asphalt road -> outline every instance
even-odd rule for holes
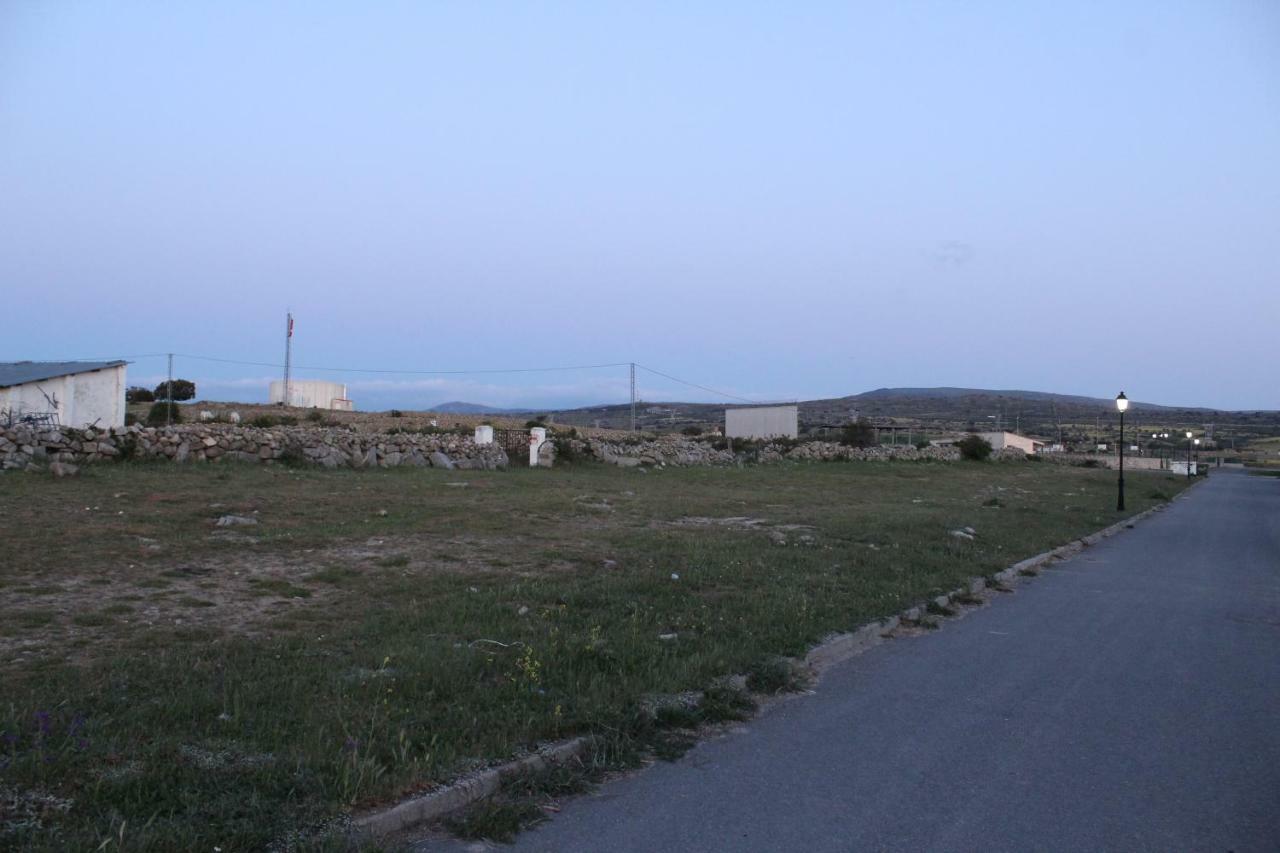
[[[1041,577],[929,635],[895,640],[828,671],[816,694],[787,701],[727,736],[702,744],[676,763],[660,764],[567,803],[560,816],[519,838],[513,849],[528,851],[1168,851],[1280,851],[1280,479],[1221,470],[1166,511],[1045,571]],[[435,841],[418,850],[467,849],[467,844]]]

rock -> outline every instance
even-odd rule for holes
[[[974,536],[964,530],[954,530],[949,533],[950,535],[956,538],[967,540],[974,540]]]
[[[602,562],[602,567],[607,570],[617,569],[618,565],[617,561],[610,559],[604,559]]]
[[[931,603],[934,608],[941,611],[950,612],[951,608],[951,603],[949,595],[941,595],[934,598]]]
[[[674,641],[678,638],[678,634],[673,632],[674,633],[667,633],[659,634],[657,638],[661,641],[668,642]]]
[[[529,612],[529,607],[522,605],[517,611],[517,616],[523,616],[527,615],[530,611]]]
[[[984,578],[979,577],[971,579],[968,586],[968,590],[971,595],[976,595],[981,592],[986,588],[986,582]]]
[[[74,476],[78,474],[79,468],[73,464],[61,462],[54,462],[49,465],[49,472],[58,478]]]
[[[787,544],[787,538],[784,532],[776,530],[770,530],[767,535],[771,543],[775,545],[784,546]]]
[[[221,527],[241,526],[250,525],[256,525],[259,523],[257,519],[249,516],[225,515],[217,519],[214,526]]]
[[[912,607],[902,613],[901,617],[902,621],[906,622],[915,623],[919,622],[923,614],[921,608],[917,607]]]
[[[429,456],[429,460],[433,467],[440,468],[447,470],[453,470],[455,466],[449,456],[440,451],[433,451]]]

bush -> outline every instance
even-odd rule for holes
[[[148,426],[164,426],[166,422],[181,423],[182,419],[180,408],[174,402],[156,402],[150,408],[146,420]]]
[[[876,442],[875,429],[866,418],[860,417],[856,421],[846,425],[843,429],[840,444],[857,448],[865,448],[873,446]]]
[[[126,412],[124,420],[124,426],[131,426],[140,423],[139,417],[130,412]]]
[[[701,427],[694,425],[685,427],[681,430],[682,434],[688,436],[698,436],[702,435],[703,431]]]
[[[156,398],[152,391],[142,387],[134,386],[127,389],[126,394],[126,401],[129,403],[147,403],[154,402]]]
[[[313,423],[323,423],[325,420],[325,414],[318,409],[313,408],[306,416],[306,420]]]
[[[920,439],[915,442],[914,445],[917,450],[924,450],[928,449],[931,445],[929,440],[925,439]]]
[[[260,428],[270,428],[280,426],[293,426],[297,424],[297,418],[293,416],[278,416],[263,414],[254,417],[247,422],[249,426]]]
[[[989,457],[992,451],[992,447],[990,443],[976,434],[970,434],[956,444],[961,454],[962,459],[977,461],[984,461]]]
[[[403,411],[397,409],[393,409],[389,411],[389,416],[393,418],[402,418],[404,415]]]
[[[157,385],[153,393],[155,400],[163,400],[184,401],[193,399],[196,394],[196,387],[193,382],[182,379],[173,379],[172,384],[172,392],[170,397],[169,382],[163,382]]]

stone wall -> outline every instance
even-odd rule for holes
[[[154,428],[137,426],[121,427],[105,430],[61,428],[34,429],[22,427],[0,429],[0,470],[38,468],[52,462],[75,465],[106,460],[130,459],[187,462],[233,461],[272,464],[283,462],[309,463],[329,467],[388,467],[405,466],[486,469],[504,467],[509,463],[505,452],[496,445],[476,445],[470,437],[453,434],[364,434],[336,427],[287,427],[261,428],[241,425],[193,424]]]
[[[959,452],[953,447],[930,447],[920,450],[912,446],[880,446],[868,448],[853,448],[833,442],[778,442],[765,444],[740,453],[716,449],[710,441],[680,436],[661,436],[656,438],[627,441],[556,439],[567,443],[573,455],[591,457],[602,462],[627,467],[646,465],[671,465],[676,466],[736,464],[741,458],[746,461],[769,463],[787,460],[794,461],[959,460]]]

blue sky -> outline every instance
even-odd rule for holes
[[[0,3],[0,360],[124,356],[170,351],[268,364],[282,360],[284,312],[297,316],[296,363],[412,371],[640,362],[679,377],[750,399],[817,398],[897,385],[1025,388],[1231,408],[1280,408],[1273,368],[1280,360],[1280,5],[1272,2],[699,4],[279,3]],[[422,406],[447,399],[544,407],[626,399],[625,368],[540,374],[425,376],[300,372],[347,382],[360,406]],[[275,368],[178,359],[178,374],[196,379],[205,398],[261,400]],[[644,372],[640,390],[647,399],[717,399]],[[142,358],[130,373],[147,384],[163,375],[164,359]]]

